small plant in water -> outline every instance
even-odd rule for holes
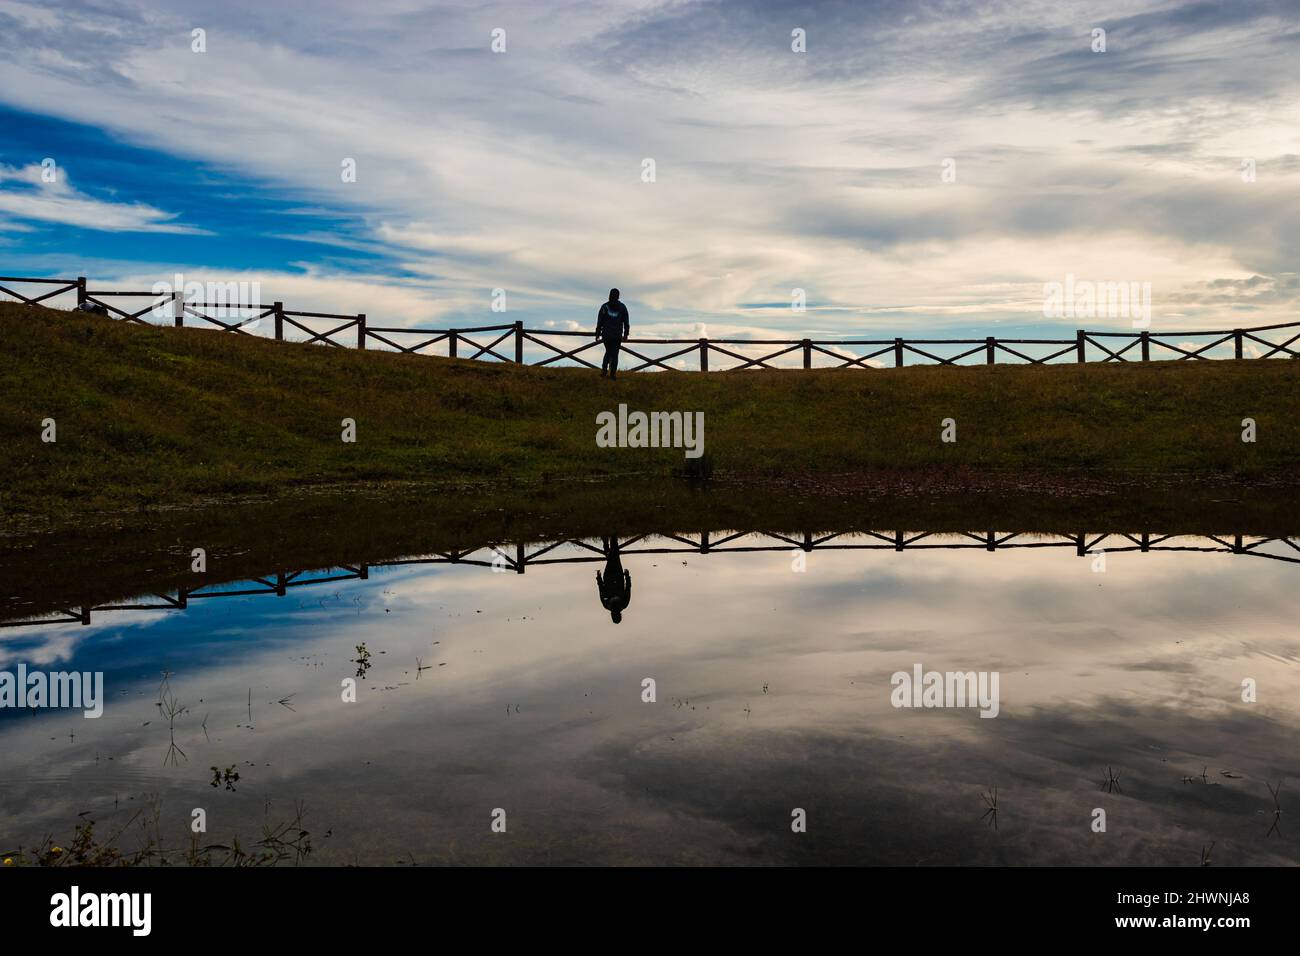
[[[1280,823],[1282,812],[1279,799],[1282,782],[1280,780],[1275,788],[1271,783],[1265,783],[1273,799],[1274,804],[1273,815],[1273,822],[1266,835],[1270,836],[1276,831],[1281,837],[1280,828]]]
[[[998,828],[998,796],[997,787],[992,787],[989,792],[981,794],[986,806],[986,810],[982,817],[988,826],[992,826],[996,831]]]
[[[234,765],[232,765],[221,772],[217,766],[212,766],[213,778],[210,782],[210,786],[214,788],[220,786],[224,781],[225,789],[232,792],[236,790],[234,784],[240,780],[240,774],[235,769]]]
[[[356,646],[357,657],[352,662],[358,665],[356,675],[358,678],[365,679],[366,672],[371,665],[371,653],[364,642]]]
[[[177,766],[181,759],[188,759],[184,751],[175,742],[175,721],[178,716],[183,714],[189,709],[180,703],[172,691],[169,684],[170,672],[164,671],[159,688],[159,699],[156,703],[161,714],[168,722],[170,741],[164,760],[165,765]]]
[[[1115,773],[1109,765],[1106,769],[1106,777],[1102,780],[1101,789],[1108,793],[1123,792],[1119,784],[1121,775]]]
[[[56,844],[48,837],[38,846],[30,850],[20,849],[6,852],[3,856],[5,866],[35,866],[48,867],[91,866],[95,867],[129,865],[135,861],[114,847],[97,841],[94,834],[95,823],[91,820],[77,824],[72,840],[66,848]]]
[[[188,846],[178,850],[164,849],[158,814],[147,815],[138,810],[116,833],[101,841],[94,834],[95,821],[86,821],[76,825],[73,839],[65,846],[57,845],[50,836],[33,848],[21,848],[0,852],[0,864],[7,867],[30,866],[50,867],[179,865],[251,867],[274,866],[283,863],[299,864],[312,852],[311,835],[304,825],[306,806],[296,801],[293,819],[276,823],[267,817],[262,826],[261,838],[246,849],[236,836],[228,843],[199,844],[197,834],[191,834]],[[138,821],[137,849],[128,851],[118,848],[118,839]]]

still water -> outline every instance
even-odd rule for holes
[[[183,609],[91,611],[88,625],[70,620],[0,630],[0,667],[104,672],[106,704],[99,720],[68,710],[0,710],[0,850],[66,840],[83,819],[128,849],[147,820],[172,848],[188,842],[195,808],[206,814],[205,844],[256,843],[264,826],[300,817],[315,865],[537,863],[758,864],[1300,864],[1300,829],[1274,813],[1300,798],[1300,639],[1294,626],[1300,555],[1292,543],[1172,538],[1141,551],[1137,537],[1089,538],[1087,552],[1065,538],[995,535],[993,551],[982,536],[866,534],[793,538],[713,532],[706,551],[697,535],[595,540],[527,544],[523,574],[516,544],[428,561],[312,571],[219,586],[190,596]],[[894,707],[892,674],[925,670],[997,674],[998,716],[984,719],[974,707]]]

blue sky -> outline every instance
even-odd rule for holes
[[[263,298],[313,310],[369,313],[373,324],[476,325],[516,319],[557,328],[589,326],[606,289],[620,286],[640,334],[974,335],[1020,329],[1068,336],[1079,322],[1042,318],[1043,284],[1065,280],[1151,283],[1153,331],[1264,324],[1295,319],[1300,217],[1300,3],[1128,3],[513,3],[143,2],[39,4],[8,0],[0,19],[0,274],[87,275],[101,287],[148,287],[179,272],[194,280],[259,280]],[[493,288],[506,289],[509,316],[491,312]],[[793,289],[805,289],[808,312],[790,309]],[[56,183],[39,179],[44,158],[57,164]],[[1129,328],[1127,320],[1098,318],[1087,326]],[[342,181],[343,160],[356,160],[356,182]],[[806,53],[791,50],[794,29],[806,32]],[[193,51],[193,30],[205,30],[206,52]],[[490,49],[495,29],[505,30],[505,52]],[[644,160],[654,159],[655,181],[643,182]]]
[[[288,262],[313,258],[343,267],[372,264],[382,258],[373,252],[349,251],[332,259],[314,244],[277,236],[279,218],[288,215],[317,229],[345,236],[357,230],[357,217],[323,210],[301,211],[290,190],[253,182],[242,176],[125,143],[104,129],[8,108],[0,108],[0,122],[9,132],[0,151],[0,162],[19,168],[34,155],[71,157],[80,180],[94,185],[79,191],[101,203],[142,204],[168,213],[157,222],[183,231],[163,233],[147,222],[143,228],[96,229],[94,217],[70,216],[54,220],[15,215],[13,222],[26,230],[5,245],[41,274],[65,275],[70,262],[96,276],[127,263],[198,263],[214,269],[282,269]]]

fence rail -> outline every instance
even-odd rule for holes
[[[629,337],[621,343],[621,352],[635,363],[625,371],[664,370],[730,371],[780,368],[873,368],[917,365],[1099,363],[1300,357],[1300,322],[1224,330],[1129,332],[1076,330],[1072,338],[923,338],[785,339],[707,338],[685,339]],[[93,307],[118,320],[146,324],[196,325],[253,336],[263,320],[271,318],[273,338],[334,347],[379,348],[406,354],[436,354],[448,357],[542,366],[564,363],[595,369],[600,367],[583,353],[602,347],[592,332],[525,327],[522,321],[498,325],[450,328],[370,326],[366,314],[341,314],[288,310],[280,300],[271,304],[187,301],[179,291],[164,296],[151,292],[88,289],[86,277],[71,279],[0,276],[0,292],[32,306],[62,296],[75,295],[77,307]],[[40,294],[23,295],[8,286],[21,283],[56,287]],[[107,300],[149,298],[149,304],[133,312]],[[648,355],[646,347],[671,347],[663,354]],[[146,316],[161,317],[165,323],[149,321]],[[575,337],[587,341],[565,347]],[[228,320],[230,313],[249,313]]]
[[[621,558],[637,555],[747,553],[827,550],[848,551],[890,551],[1064,549],[1086,559],[1105,554],[1169,552],[1219,553],[1268,559],[1300,565],[1300,537],[1231,534],[1217,535],[1185,535],[1146,533],[1086,533],[1048,535],[993,531],[937,532],[874,531],[787,534],[739,530],[719,533],[636,535],[618,541],[617,550]],[[245,579],[177,589],[175,596],[157,591],[128,602],[65,607],[56,612],[29,619],[0,618],[0,628],[63,624],[90,625],[92,612],[131,610],[186,610],[196,600],[261,595],[285,596],[291,589],[345,580],[368,580],[372,569],[417,565],[467,565],[523,574],[528,567],[605,561],[608,556],[602,543],[584,539],[562,539],[548,542],[490,543],[466,549],[430,552],[420,556],[261,575]],[[577,554],[557,555],[557,548],[576,548]],[[1286,553],[1274,553],[1265,549],[1269,544]]]

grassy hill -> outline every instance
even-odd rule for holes
[[[611,383],[588,369],[535,368],[294,344],[196,329],[151,328],[99,317],[0,303],[0,507],[7,516],[192,501],[197,498],[378,479],[457,485],[681,473],[686,461],[680,449],[600,449],[595,443],[596,415],[625,402],[634,411],[704,411],[706,451],[717,474],[795,480],[862,471],[1027,475],[1275,476],[1293,474],[1300,459],[1300,361],[1193,362],[1109,365],[922,367],[904,369],[628,374]],[[941,420],[957,420],[957,442],[940,442]],[[1241,420],[1257,421],[1258,442],[1241,442]],[[41,421],[57,421],[57,443],[41,442]],[[356,420],[357,442],[340,441],[343,418]]]

